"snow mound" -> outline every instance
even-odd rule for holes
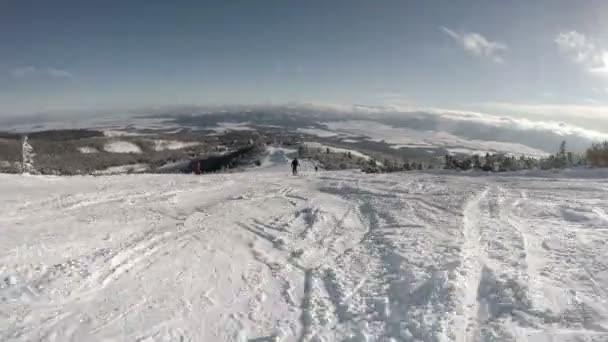
[[[175,150],[190,147],[199,145],[201,143],[197,142],[185,142],[174,140],[155,140],[154,143],[154,151]]]
[[[100,152],[96,149],[97,148],[86,146],[82,147],[79,147],[78,150],[80,153],[87,154],[91,154]]]
[[[113,141],[115,142],[110,142],[105,144],[103,149],[107,152],[116,153],[131,153],[138,154],[142,152],[139,146],[133,143],[125,141]]]

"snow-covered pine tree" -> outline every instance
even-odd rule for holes
[[[29,144],[27,135],[24,135],[22,141],[22,162],[21,173],[34,174],[36,173],[34,166],[34,158],[35,154],[32,146]]]
[[[555,166],[553,167],[560,168],[564,168],[568,165],[567,164],[566,141],[562,141],[560,145],[558,154],[556,155],[555,162]]]

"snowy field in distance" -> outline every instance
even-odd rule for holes
[[[109,167],[103,170],[95,171],[94,174],[100,175],[104,175],[119,174],[131,172],[143,172],[149,170],[149,165],[142,163],[138,163],[136,164],[132,164],[117,166]]]
[[[303,144],[309,148],[312,148],[324,150],[328,149],[333,153],[351,153],[353,156],[367,160],[374,159],[369,156],[356,150],[352,149],[341,148],[327,145],[316,142],[306,142]]]
[[[516,155],[524,155],[534,157],[544,157],[548,154],[543,151],[518,143],[501,142],[469,139],[464,139],[449,133],[440,131],[423,131],[407,128],[390,126],[378,122],[365,120],[346,120],[322,123],[330,130],[339,133],[345,133],[354,135],[365,136],[370,140],[375,141],[384,141],[389,144],[395,145],[395,148],[407,147],[424,148],[434,147],[449,148],[458,148],[462,150],[466,150],[500,152],[508,153]]]
[[[139,146],[133,143],[126,141],[115,141],[104,144],[104,149],[106,152],[117,153],[133,153],[138,154],[142,152]]]
[[[154,143],[154,151],[175,150],[190,147],[199,145],[201,143],[197,142],[185,142],[174,140],[155,140]]]
[[[0,341],[484,341],[608,341],[608,181],[601,178],[580,179],[540,173],[532,177],[508,175],[477,177],[446,173],[413,173],[368,175],[357,172],[306,172],[293,178],[286,167],[241,173],[203,176],[183,175],[140,175],[69,177],[0,175],[0,317]]]
[[[140,136],[144,136],[147,134],[144,134],[136,132],[132,132],[116,129],[110,129],[106,130],[102,130],[102,133],[107,137],[131,137]]]
[[[250,127],[246,125],[250,124],[247,122],[240,123],[226,122],[221,122],[217,124],[217,127],[213,127],[209,129],[212,130],[219,134],[220,133],[224,133],[228,131],[247,131],[254,130]]]
[[[98,153],[99,151],[94,147],[87,146],[83,146],[78,148],[79,152],[85,154],[89,154]]]
[[[307,134],[324,138],[329,137],[334,137],[339,135],[338,133],[330,131],[320,129],[316,128],[298,128],[297,131],[303,133]]]

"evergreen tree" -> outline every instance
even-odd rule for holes
[[[447,154],[445,156],[445,169],[452,169],[453,167],[453,157],[451,155]]]
[[[27,135],[24,135],[22,142],[22,160],[21,173],[27,173],[32,174],[36,173],[34,166],[34,158],[35,154],[32,147],[29,143]]]
[[[472,157],[472,162],[473,166],[472,167],[476,170],[478,170],[482,168],[482,167],[479,155],[475,154]]]
[[[494,157],[488,153],[486,153],[484,164],[481,168],[485,171],[494,171]]]
[[[566,141],[565,140],[561,142],[559,149],[559,151],[555,159],[555,166],[558,168],[565,168],[567,163],[566,145]]]
[[[307,155],[307,149],[306,145],[300,145],[298,149],[298,155],[301,159],[302,158]]]

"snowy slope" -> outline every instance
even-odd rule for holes
[[[181,175],[132,175],[97,177],[48,177],[0,175],[0,307],[0,341],[260,341],[414,341],[608,341],[608,182],[598,179],[499,177],[478,177],[416,173],[375,175],[347,172],[306,173],[298,177],[287,176],[288,170],[263,169],[246,173],[203,176]]]
[[[262,159],[260,167],[251,167],[248,171],[277,173],[283,173],[287,170],[291,169],[291,161],[298,156],[298,151],[294,149],[282,147],[268,146]],[[300,174],[306,174],[314,172],[315,161],[308,159],[303,159],[299,158],[299,167],[298,169]]]
[[[333,153],[344,153],[342,154],[350,153],[354,156],[365,160],[369,160],[374,159],[369,156],[356,150],[352,149],[339,148],[337,147],[326,145],[316,142],[306,142],[303,144],[309,148],[324,150],[328,149]]]

